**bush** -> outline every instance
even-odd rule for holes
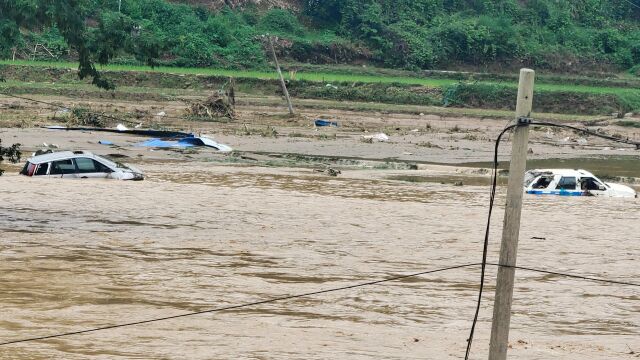
[[[19,160],[20,162],[21,154],[19,149],[21,144],[17,143],[12,145],[8,147],[2,147],[2,141],[0,138],[0,163],[4,162],[5,156],[11,163],[17,163]],[[4,169],[0,169],[0,177],[4,173]]]
[[[270,9],[259,21],[258,26],[261,30],[284,34],[288,34],[303,35],[304,30],[297,17],[290,12],[282,9]]]

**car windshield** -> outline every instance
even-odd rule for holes
[[[101,159],[99,160],[104,160],[105,163],[111,165],[112,167],[123,168],[121,169],[131,170],[129,167],[122,163],[114,160],[111,158],[107,156],[101,156],[95,155],[95,157]]]

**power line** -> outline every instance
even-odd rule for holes
[[[52,335],[28,338],[16,340],[0,343],[0,346],[19,343],[43,340],[99,331],[111,329],[138,325],[191,316],[237,309],[288,300],[350,289],[374,285],[424,275],[480,265],[480,263],[468,263],[470,264],[456,265],[438,269],[425,271],[404,275],[396,276],[380,280],[366,282],[328,289],[304,293],[300,294],[283,296],[260,301],[222,307],[206,310],[170,316],[106,326]]]
[[[531,121],[530,124],[533,125],[546,126],[564,128],[580,132],[607,140],[620,143],[637,146],[636,148],[640,149],[640,142],[635,141],[616,137],[603,134],[586,129],[574,126],[562,124],[558,124],[549,122]]]
[[[53,103],[34,99],[16,95],[3,92],[0,92],[0,94],[8,97],[25,100],[30,101],[35,103],[39,103],[53,107],[59,108],[63,110],[70,110],[70,108],[66,107]]]
[[[488,216],[483,247],[483,254],[481,266],[481,278],[476,309],[472,323],[469,337],[467,341],[467,348],[464,360],[468,360],[470,353],[476,324],[478,319],[482,296],[484,285],[485,272],[487,263],[486,262],[492,211],[494,204],[497,181],[498,155],[499,144],[503,135],[518,126],[535,125],[565,128],[602,138],[610,141],[634,145],[640,149],[640,143],[597,133],[589,130],[580,128],[573,126],[548,122],[540,122],[529,120],[522,124],[515,124],[505,127],[498,136],[495,143],[492,176],[491,191],[490,195]],[[524,270],[535,271],[587,280],[600,281],[608,282],[605,280],[592,278],[576,275],[534,269],[532,268],[521,268]],[[614,281],[609,282],[627,285],[637,286],[637,284]],[[501,267],[507,265],[497,265]]]
[[[416,273],[398,276],[380,280],[317,291],[288,296],[283,296],[266,300],[212,309],[196,312],[151,319],[134,322],[118,324],[70,332],[37,337],[28,338],[0,343],[1,346],[19,343],[37,341],[99,331],[163,321],[172,319],[236,309],[270,303],[338,291],[367,286],[428,274],[463,268],[484,265],[481,263],[468,263],[470,264],[459,265]],[[524,266],[510,266],[487,262],[485,265],[500,267],[507,267],[534,272],[548,274],[589,281],[600,282],[610,284],[640,287],[640,283],[637,283],[578,275],[528,267]]]
[[[499,146],[501,139],[504,134],[518,126],[515,123],[514,125],[506,126],[498,136],[495,143],[490,195],[489,206],[483,246],[483,252],[481,266],[481,275],[476,308],[470,331],[470,334],[467,340],[467,346],[465,356],[465,360],[468,360],[471,350],[472,343],[480,309],[484,286],[484,282],[486,270],[489,237],[490,231],[490,227],[496,192],[497,185],[498,153]]]
[[[510,266],[491,263],[487,263],[489,232],[497,185],[498,153],[499,145],[503,135],[519,125],[514,124],[504,128],[497,138],[495,144],[490,197],[483,249],[482,262],[455,266],[385,279],[335,288],[294,295],[286,296],[255,302],[218,308],[202,311],[121,324],[46,336],[30,338],[1,343],[0,346],[24,342],[48,339],[85,333],[155,322],[184,317],[235,309],[297,298],[355,288],[373,285],[402,279],[427,274],[473,266],[481,265],[481,277],[476,308],[467,344],[465,359],[469,357],[475,329],[479,314],[484,286],[484,282],[486,270],[486,265],[510,267],[530,271],[574,278],[585,280],[640,287],[640,284],[589,277],[518,266]],[[529,125],[551,126],[569,129],[616,142],[634,145],[640,149],[640,143],[610,136],[572,126],[547,122],[528,121]],[[0,92],[3,95],[26,100],[68,110],[66,107],[42,101]],[[93,114],[117,120],[123,120],[116,117],[98,113]]]
[[[487,265],[517,269],[534,272],[547,274],[560,276],[584,280],[597,282],[601,282],[609,284],[624,285],[629,286],[640,287],[640,283],[636,283],[616,280],[611,280],[602,278],[598,278],[585,276],[559,272],[540,269],[522,266],[517,266],[503,265],[495,263],[487,263]]]

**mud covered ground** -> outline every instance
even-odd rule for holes
[[[235,120],[219,119],[209,122],[185,120],[185,101],[120,101],[99,99],[80,101],[70,98],[50,96],[31,96],[31,98],[68,107],[78,106],[106,114],[105,126],[115,127],[119,120],[129,127],[176,129],[210,136],[242,152],[295,154],[415,162],[462,163],[487,161],[491,159],[494,139],[510,120],[501,118],[430,115],[426,113],[414,113],[420,109],[412,109],[413,113],[403,113],[394,108],[387,111],[353,111],[314,107],[300,107],[296,117],[288,117],[281,106],[264,105],[278,99],[261,98],[263,105],[240,105]],[[5,143],[20,141],[28,151],[41,146],[45,142],[68,148],[109,152],[102,146],[96,146],[97,141],[104,138],[126,148],[139,140],[111,134],[61,133],[36,129],[44,125],[65,125],[69,114],[47,105],[25,100],[2,97],[0,101],[0,124],[14,129],[3,129],[1,134]],[[532,127],[530,139],[530,159],[544,159],[636,155],[633,146],[621,145],[559,129]],[[618,126],[615,118],[584,118],[579,122],[553,118],[553,121],[586,126],[591,130],[623,138],[640,139],[640,128]],[[315,127],[312,122],[319,118],[337,122],[339,127]],[[383,132],[390,137],[389,142],[367,141],[366,137]],[[551,115],[543,115],[536,120],[546,121]],[[509,143],[501,148],[508,153]],[[155,159],[158,154],[146,154]],[[316,100],[316,105],[324,104]]]

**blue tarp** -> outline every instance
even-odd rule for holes
[[[183,148],[201,146],[212,147],[220,151],[227,152],[232,150],[229,146],[218,143],[206,137],[196,137],[195,135],[191,134],[183,138],[167,139],[167,140],[158,138],[150,139],[140,143],[135,144],[135,146],[144,147],[169,148],[172,147]]]
[[[315,122],[315,126],[321,127],[326,126],[331,126],[338,127],[338,122],[334,122],[321,119],[316,119]]]

